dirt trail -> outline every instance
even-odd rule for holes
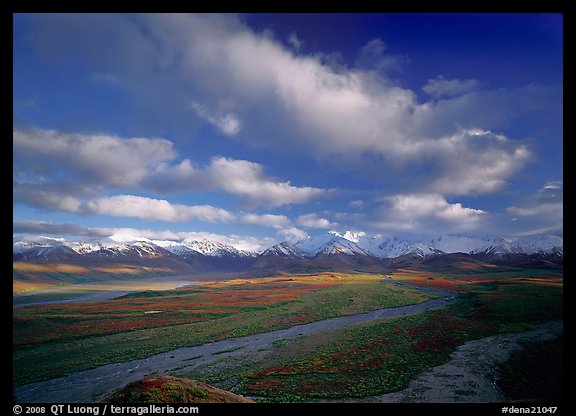
[[[189,370],[226,358],[256,353],[260,350],[273,348],[273,341],[291,339],[301,336],[311,335],[335,329],[343,328],[378,319],[399,317],[443,308],[454,301],[455,295],[449,297],[432,299],[418,304],[392,308],[387,308],[361,314],[339,317],[296,326],[286,329],[215,342],[192,347],[181,348],[144,359],[107,365],[74,373],[68,376],[18,387],[14,391],[15,400],[19,402],[76,402],[85,403],[92,402],[109,393],[151,373],[165,374],[172,370],[185,368]]]

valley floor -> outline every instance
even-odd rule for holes
[[[386,308],[366,313],[339,317],[291,327],[291,328],[204,344],[198,346],[181,348],[144,359],[107,365],[92,369],[78,372],[61,378],[24,385],[15,389],[14,395],[17,402],[92,402],[131,382],[153,373],[159,374],[172,373],[173,370],[190,371],[196,367],[206,366],[223,359],[240,357],[244,360],[252,354],[260,354],[265,350],[274,348],[274,342],[326,332],[380,319],[400,317],[443,308],[453,301],[454,297],[432,299],[418,304],[392,308]]]
[[[539,325],[533,330],[517,333],[500,334],[468,342],[461,346],[453,353],[449,362],[431,369],[425,372],[411,381],[408,387],[400,391],[371,397],[334,400],[324,400],[323,402],[384,403],[469,403],[502,402],[508,400],[495,382],[497,376],[496,369],[498,365],[507,361],[512,352],[521,350],[523,342],[541,342],[555,339],[561,336],[563,331],[562,322],[555,321]]]
[[[131,382],[152,374],[163,374],[193,379],[262,401],[281,402],[418,403],[501,402],[510,399],[497,386],[499,368],[527,350],[522,349],[527,342],[539,343],[562,339],[562,276],[548,275],[539,270],[474,270],[464,273],[461,266],[455,275],[400,269],[389,275],[340,275],[335,273],[214,282],[176,290],[135,292],[114,301],[78,303],[14,309],[14,396],[15,401],[26,403],[43,402],[94,402]],[[518,372],[511,370],[511,380],[515,386]],[[544,368],[544,372],[555,378],[558,372]],[[522,396],[538,399],[539,392]],[[541,378],[537,375],[526,379],[532,381]],[[96,293],[78,293],[80,297]]]
[[[51,287],[26,293],[13,294],[13,307],[18,308],[36,305],[49,305],[63,303],[104,301],[118,298],[127,294],[148,290],[168,290],[186,286],[196,285],[203,282],[194,280],[194,276],[184,275],[169,276],[150,278],[143,278],[131,280],[114,280],[80,283]]]

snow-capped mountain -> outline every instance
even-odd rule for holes
[[[484,250],[499,243],[501,239],[496,239],[486,238],[484,239],[450,235],[440,235],[427,240],[427,242],[430,246],[447,253],[470,253],[475,251]]]
[[[16,254],[27,252],[33,250],[39,253],[43,253],[52,249],[60,244],[66,243],[66,239],[58,238],[45,237],[42,236],[25,239],[26,240],[13,239],[13,253]]]
[[[57,239],[53,239],[52,241],[48,240],[40,241],[13,241],[13,258],[16,260],[21,260],[38,259],[42,261],[63,261],[79,256],[72,248],[66,246],[64,241]]]
[[[182,243],[182,245],[188,248],[207,256],[214,256],[219,257],[232,255],[242,257],[252,256],[255,254],[247,251],[240,250],[232,246],[212,241],[206,239],[200,240],[193,240],[185,239]]]
[[[66,242],[62,243],[80,255],[87,254],[96,251],[105,249],[105,246],[101,243],[93,243],[87,242],[73,241],[71,242]]]
[[[202,255],[198,251],[194,250],[186,245],[178,242],[161,240],[159,241],[155,241],[154,244],[178,256],[185,257],[197,255]]]
[[[551,235],[533,235],[519,238],[515,240],[516,244],[523,248],[527,254],[531,254],[541,252],[563,251],[563,238],[557,236]]]
[[[494,256],[519,255],[548,254],[555,252],[562,252],[563,246],[563,238],[552,235],[534,235],[511,239],[496,237],[474,238],[458,236],[443,235],[434,238],[429,241],[430,245],[446,253],[455,253],[457,252],[475,255]]]
[[[437,252],[439,251],[425,243],[417,243],[404,240],[394,236],[379,236],[376,238],[369,238],[363,237],[358,243],[380,258],[393,258],[409,254],[414,254],[423,257]]]
[[[310,238],[296,243],[296,246],[303,250],[310,257],[318,255],[345,254],[351,256],[359,255],[376,257],[382,259],[399,257],[403,255],[412,254],[422,257],[440,252],[437,249],[425,243],[407,241],[395,236],[369,235],[363,232],[350,232],[348,231],[343,234],[332,231],[326,235],[314,238]]]
[[[260,254],[240,250],[232,246],[209,240],[185,240],[181,241],[155,240],[118,235],[91,241],[68,241],[59,238],[41,237],[23,239],[13,238],[13,261],[52,262],[63,262],[86,265],[112,263],[154,267],[162,267],[180,272],[184,271],[245,270],[262,265],[269,267],[281,259],[283,263],[292,265],[300,263],[312,266],[317,263],[327,267],[331,264],[377,264],[392,259],[404,257],[417,261],[435,256],[458,253],[474,256],[484,261],[511,261],[531,259],[562,262],[563,252],[563,238],[550,235],[539,235],[510,239],[499,237],[476,238],[450,235],[404,238],[388,235],[369,235],[363,232],[346,232],[342,234],[332,231],[323,235],[303,240],[296,243],[282,242],[271,247]]]
[[[563,238],[551,235],[537,235],[511,239],[496,237],[475,238],[462,236],[442,235],[417,239],[411,238],[410,240],[396,236],[384,235],[369,235],[363,232],[346,232],[342,234],[332,231],[325,235],[300,241],[295,245],[311,256],[322,254],[333,254],[337,252],[350,255],[364,254],[374,256],[382,259],[393,258],[409,254],[413,254],[423,257],[435,254],[448,253],[461,253],[474,255],[487,254],[493,255],[516,254],[529,255],[539,253],[546,254],[563,251]]]
[[[312,257],[318,255],[326,255],[345,254],[351,256],[361,255],[364,256],[372,256],[373,254],[361,248],[352,240],[341,235],[336,232],[331,231],[326,235],[299,241],[294,245],[307,254],[305,256]]]
[[[307,253],[297,246],[289,242],[283,242],[269,248],[262,253],[261,256],[278,256],[290,258],[301,258],[306,257]]]

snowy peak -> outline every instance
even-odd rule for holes
[[[446,253],[470,253],[476,250],[486,248],[493,244],[490,240],[460,236],[446,235],[441,235],[430,239],[426,242],[431,246]]]
[[[82,255],[86,254],[105,249],[105,246],[101,243],[98,242],[94,243],[74,241],[72,242],[66,242],[62,244],[65,245],[77,253],[77,254]]]
[[[531,254],[541,252],[548,252],[563,251],[563,238],[558,236],[550,235],[536,235],[532,236],[527,236],[519,238],[514,242],[525,250],[526,254]]]
[[[513,241],[508,240],[501,238],[490,240],[485,240],[483,244],[476,248],[470,251],[470,254],[485,254],[494,255],[517,254],[526,254],[524,249]]]
[[[273,246],[262,253],[261,256],[278,256],[292,258],[301,258],[306,256],[306,252],[305,252],[294,244],[287,242],[283,242]]]
[[[164,249],[177,256],[185,258],[192,256],[201,256],[201,253],[181,243],[170,241],[155,241],[155,244]]]
[[[364,255],[372,256],[372,253],[360,247],[354,242],[334,232],[331,232],[326,235],[299,241],[295,245],[310,257],[318,255],[329,255],[344,254],[349,256]]]
[[[351,241],[341,237],[336,237],[331,241],[327,244],[323,246],[317,254],[328,255],[345,254],[349,256],[354,256],[358,255],[371,256],[371,253],[361,248],[355,243]]]
[[[371,245],[371,251],[377,256],[381,258],[393,258],[409,254],[416,254],[417,256],[424,257],[437,251],[424,243],[416,243],[403,240],[397,237],[381,237],[374,240],[367,240],[366,243]]]
[[[310,257],[320,254],[327,255],[341,253],[352,255],[367,255],[377,257],[381,259],[394,258],[410,254],[423,258],[434,254],[449,253],[461,253],[475,255],[486,255],[495,256],[515,254],[528,255],[538,253],[548,254],[553,253],[563,254],[563,239],[559,236],[543,235],[524,237],[516,239],[507,239],[500,237],[475,238],[462,236],[446,235],[409,240],[397,236],[369,235],[363,232],[353,232],[347,231],[343,234],[332,231],[325,235],[300,241],[296,245]]]
[[[205,239],[201,240],[191,240],[185,239],[182,244],[188,248],[207,256],[212,256],[219,257],[226,256],[230,255],[240,257],[246,257],[253,256],[253,253],[245,251],[239,250],[232,246],[216,242]]]
[[[404,238],[387,235],[369,235],[363,232],[352,232],[348,231],[342,234],[333,232],[300,241],[295,244],[284,242],[272,246],[259,256],[255,253],[240,250],[232,246],[209,240],[190,240],[176,241],[139,239],[129,236],[119,235],[92,241],[67,241],[59,238],[39,237],[21,239],[13,238],[13,260],[50,261],[66,261],[81,262],[85,260],[95,261],[99,259],[106,261],[141,261],[145,259],[163,259],[171,261],[183,261],[189,264],[205,264],[215,268],[225,265],[230,269],[237,266],[248,267],[255,258],[278,256],[291,259],[324,257],[343,255],[362,261],[366,256],[382,260],[409,255],[416,259],[439,254],[462,253],[481,257],[486,260],[503,260],[529,256],[544,257],[551,255],[560,260],[563,256],[563,238],[551,235],[537,235],[511,239],[496,237],[478,238],[448,235]]]

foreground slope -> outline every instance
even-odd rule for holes
[[[251,399],[246,398],[221,389],[210,386],[194,380],[163,375],[150,375],[138,381],[133,382],[113,393],[102,400],[102,402],[127,404],[136,403],[146,404],[153,403],[254,403]]]

